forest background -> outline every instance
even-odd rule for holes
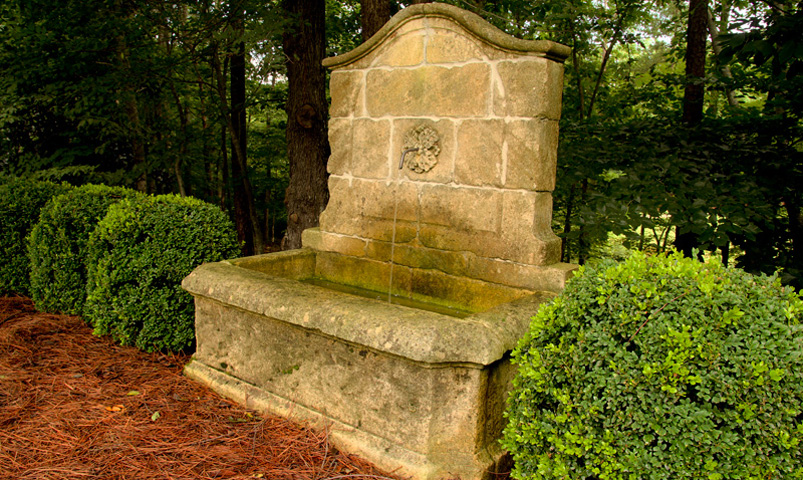
[[[389,0],[71,0],[0,0],[0,176],[19,176],[80,184],[99,183],[128,186],[144,192],[189,195],[220,205],[235,221],[244,255],[300,246],[300,231],[314,225],[326,204],[327,116],[327,73],[320,64],[323,57],[348,52],[377,31],[392,14],[414,2]],[[673,245],[690,256],[695,248],[753,272],[781,271],[784,282],[803,287],[803,190],[803,2],[773,0],[449,0],[454,5],[475,12],[504,31],[520,38],[553,40],[573,47],[566,65],[553,228],[564,240],[563,261],[583,263],[604,256],[624,256],[628,248],[661,252]]]

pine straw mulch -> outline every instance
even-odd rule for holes
[[[21,297],[0,297],[0,479],[135,479],[140,480],[217,479],[338,480],[342,479],[373,480],[392,477],[362,460],[335,450],[329,443],[326,432],[317,432],[281,418],[256,416],[182,376],[182,367],[190,358],[185,355],[145,354],[133,348],[117,346],[106,338],[95,337],[80,317],[38,313],[30,300]]]

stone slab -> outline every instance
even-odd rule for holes
[[[473,63],[450,68],[438,66],[425,65],[414,69],[401,69],[389,70],[379,69],[369,70],[366,76],[366,86],[367,112],[371,117],[394,116],[422,116],[461,117],[484,116],[488,113],[489,105],[491,69],[487,64]],[[454,85],[462,85],[459,89]],[[467,91],[472,93],[466,96]]]

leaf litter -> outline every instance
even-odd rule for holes
[[[145,353],[115,344],[107,338],[95,337],[80,317],[37,312],[29,299],[22,297],[0,297],[0,478],[51,480],[92,479],[185,480],[266,478],[280,480],[399,480],[398,476],[382,472],[368,462],[339,451],[330,444],[327,431],[316,431],[287,419],[250,412],[182,376],[182,367],[190,358],[184,354]]]

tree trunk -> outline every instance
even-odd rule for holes
[[[247,256],[262,252],[256,248],[255,233],[251,219],[252,215],[253,200],[250,196],[250,188],[244,188],[248,182],[247,161],[246,113],[245,102],[245,50],[243,42],[238,42],[234,47],[234,51],[231,56],[230,79],[230,98],[231,106],[230,129],[232,161],[231,165],[232,173],[234,213],[238,239],[242,247],[242,255]]]
[[[230,78],[229,93],[231,97],[231,108],[229,108],[226,86],[226,70],[216,52],[217,43],[213,43],[214,52],[211,56],[211,66],[215,81],[215,88],[218,98],[218,105],[221,117],[231,140],[231,166],[235,225],[237,229],[238,239],[242,246],[242,255],[246,256],[262,252],[262,242],[261,227],[257,218],[250,181],[247,174],[247,158],[245,96],[245,45],[239,40],[227,49],[227,59],[231,61],[229,70]],[[232,28],[242,34],[242,12],[237,10],[237,5],[232,5]]]
[[[227,126],[225,125],[221,125],[220,137],[220,154],[218,162],[218,188],[217,190],[220,206],[223,211],[229,212],[227,194],[229,179],[228,171],[229,171],[228,151],[227,130]]]
[[[686,81],[683,104],[683,122],[688,126],[692,127],[702,122],[704,103],[704,86],[706,51],[706,41],[708,26],[708,0],[689,0],[689,12],[687,32],[686,69],[685,67]],[[675,241],[675,247],[687,257],[691,257],[693,249],[698,248],[698,239],[696,234],[692,232],[683,232],[682,226],[678,225]],[[681,217],[679,221],[685,221]]]
[[[135,90],[133,85],[127,83],[124,85],[122,94],[124,110],[129,124],[131,148],[133,163],[142,170],[136,181],[136,189],[141,192],[148,193],[148,182],[145,144],[141,135],[141,123]],[[125,42],[125,38],[121,35],[117,37],[117,53],[121,63],[120,67],[127,77],[131,69],[128,47]]]
[[[719,39],[720,31],[714,19],[713,14],[709,8],[708,10],[708,28],[711,39],[713,52],[718,57],[722,50],[721,44]],[[727,101],[730,106],[738,106],[739,102],[736,98],[734,90],[727,86],[725,90]],[[720,67],[720,71],[723,77],[729,79],[733,78],[730,67],[726,64],[722,64]],[[726,8],[726,4],[723,4],[722,9]]]
[[[703,119],[705,65],[706,57],[706,41],[708,25],[708,0],[689,0],[689,15],[687,33],[687,48],[685,57],[686,63],[686,81],[683,105],[683,121],[690,126],[698,124]]]
[[[792,246],[792,264],[803,268],[803,205],[798,204],[799,196],[794,196],[784,196],[783,201],[787,214]]]
[[[390,19],[390,4],[389,0],[361,0],[361,15],[362,37],[363,42],[365,42],[381,29],[384,24]]]
[[[288,216],[288,225],[286,235],[282,243],[284,249],[301,248],[301,234],[303,230],[317,226],[319,217],[328,202],[327,174],[326,164],[330,151],[327,135],[327,104],[325,96],[325,73],[321,64],[325,54],[325,0],[284,0],[282,4],[290,21],[283,35],[283,46],[286,62],[289,87],[286,109],[288,118],[286,134],[290,172],[290,177],[285,199]]]

